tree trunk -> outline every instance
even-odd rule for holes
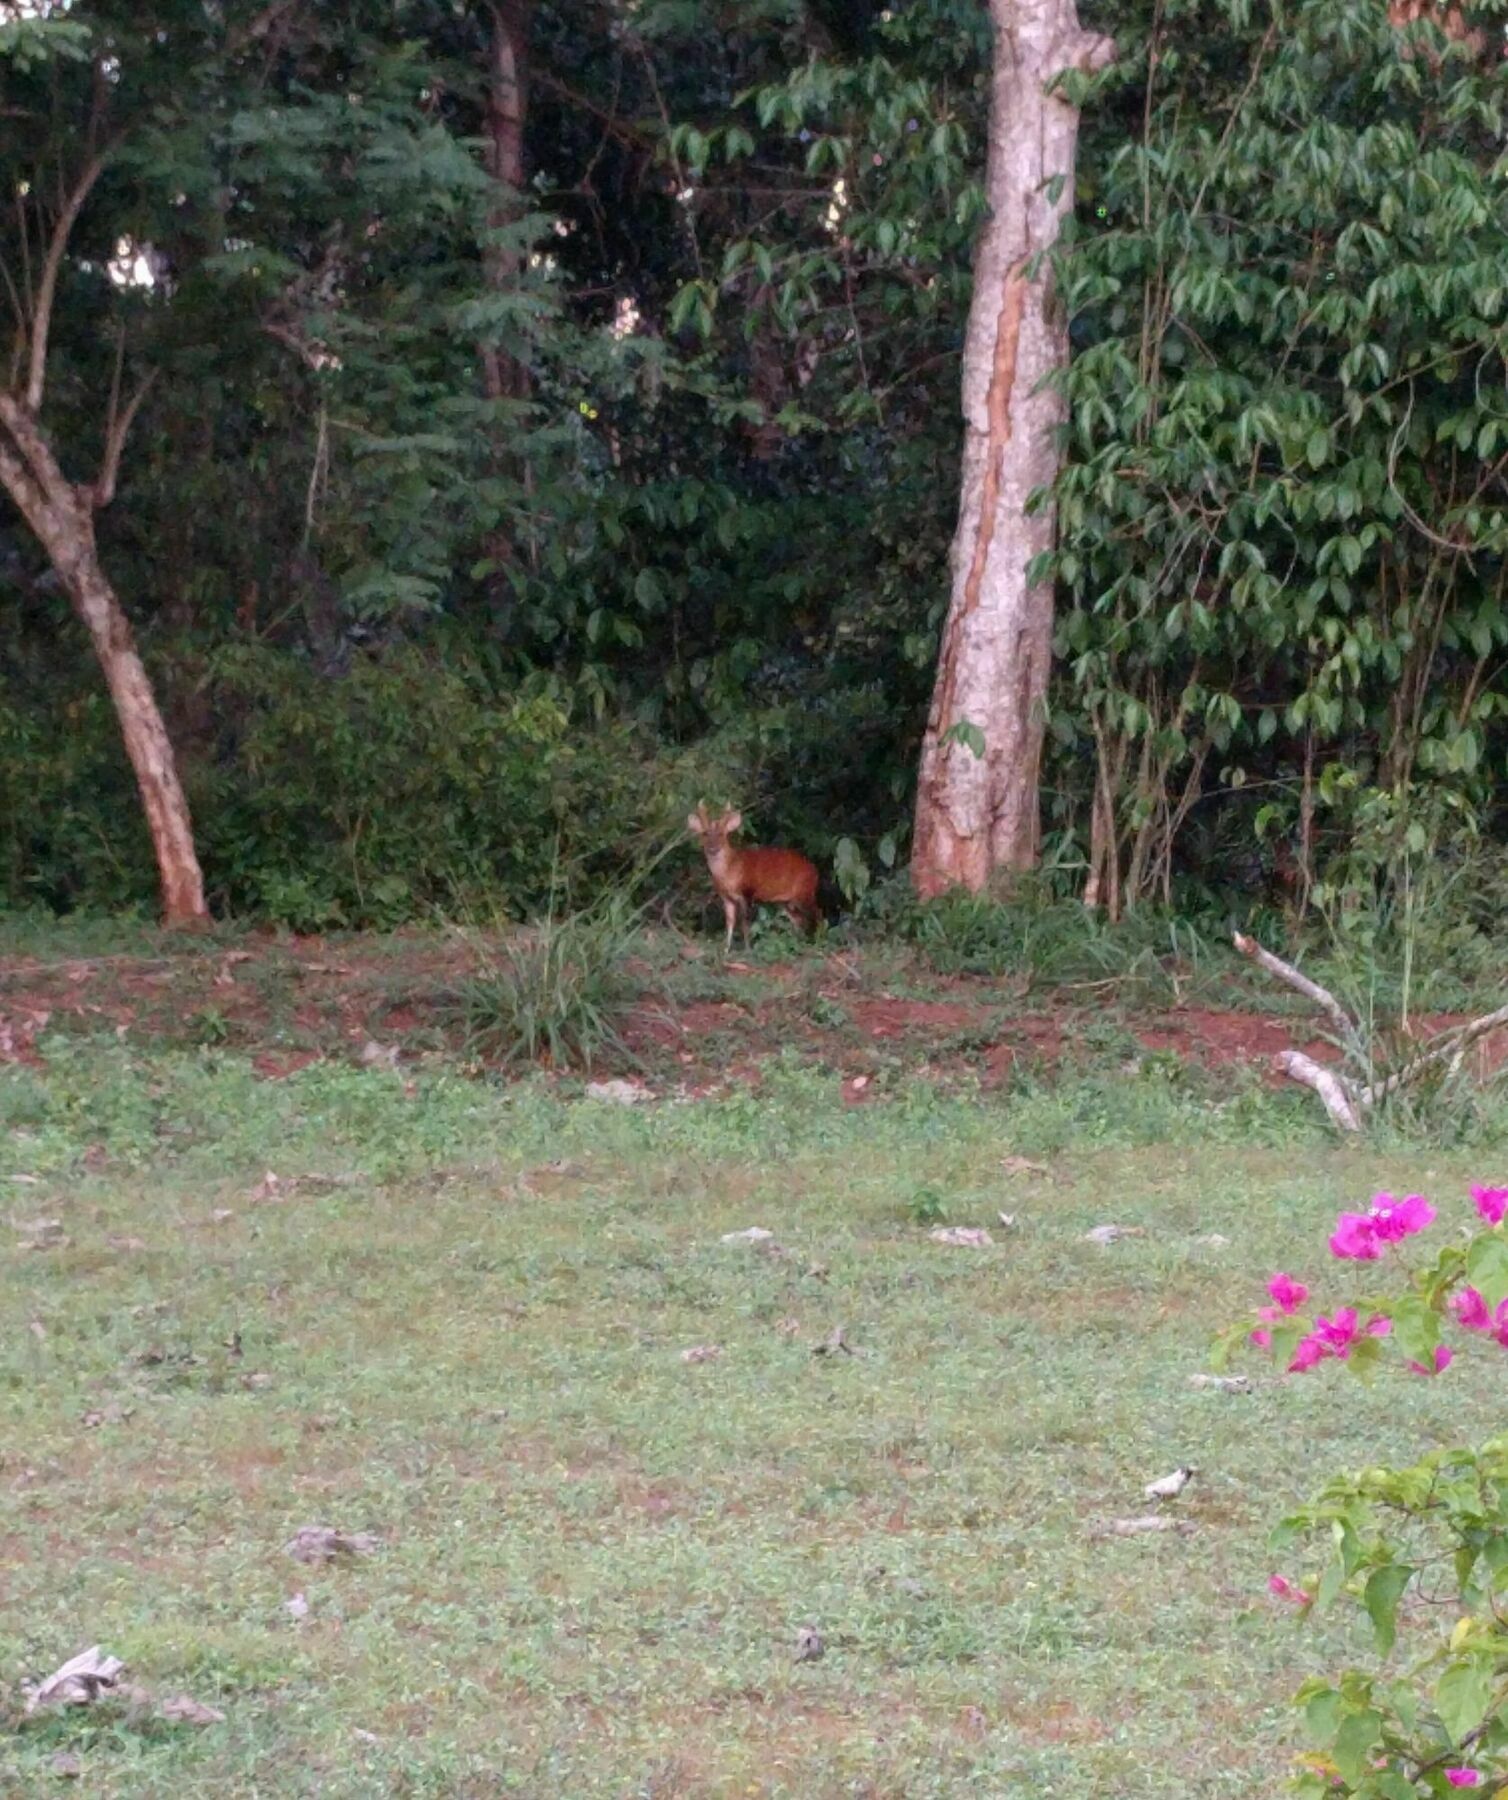
[[[485,166],[497,189],[486,220],[490,234],[499,234],[520,217],[526,176],[525,131],[527,117],[529,44],[535,0],[492,0],[493,29],[488,47]],[[511,444],[517,425],[501,413],[500,402],[526,400],[530,390],[529,366],[491,337],[481,347],[484,394],[499,412],[492,422],[494,474],[502,478],[517,473],[518,458]],[[508,530],[499,523],[489,534],[485,550],[493,568],[491,584],[494,616],[505,637],[513,608],[513,589],[506,572],[517,551]],[[494,235],[485,248],[483,262],[487,285],[497,294],[516,292],[523,274],[523,259],[517,244],[502,242]]]
[[[525,130],[527,117],[529,44],[535,0],[493,0],[493,32],[489,48],[485,160],[487,171],[498,189],[486,221],[491,232],[502,232],[520,216],[522,192],[526,181]],[[527,397],[529,389],[529,368],[491,340],[483,347],[484,391],[491,400]],[[488,285],[496,292],[510,293],[517,288],[522,272],[522,257],[517,246],[492,240],[485,249],[484,264]]]
[[[93,527],[97,491],[67,482],[30,415],[13,396],[0,396],[0,419],[16,449],[0,441],[0,481],[44,548],[93,644],[114,703],[128,756],[135,772],[160,873],[164,922],[179,926],[204,922],[207,914],[188,805],[177,774],[174,754],[128,619],[100,563]]]
[[[1067,359],[1067,328],[1045,260],[1072,205],[1078,110],[1047,87],[1064,71],[1103,69],[1115,55],[1112,41],[1080,30],[1073,0],[989,0],[996,35],[986,176],[990,215],[978,247],[963,363],[964,450],[959,515],[951,552],[952,592],[920,767],[912,864],[913,883],[924,897],[958,886],[981,890],[996,871],[1022,871],[1036,865],[1040,834],[1038,785],[1052,629],[1052,587],[1027,580],[1028,564],[1055,544],[1055,510],[1049,504],[1028,515],[1028,498],[1054,481],[1059,465],[1063,403],[1046,381]],[[981,733],[982,755],[959,737]]]

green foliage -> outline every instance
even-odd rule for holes
[[[1319,1751],[1301,1758],[1292,1789],[1303,1796],[1355,1796],[1370,1800],[1416,1800],[1468,1785],[1494,1792],[1508,1773],[1508,1722],[1503,1716],[1508,1640],[1502,1604],[1508,1587],[1508,1438],[1494,1435],[1474,1445],[1451,1445],[1403,1466],[1373,1465],[1332,1478],[1312,1502],[1287,1517],[1273,1536],[1276,1551],[1308,1550],[1315,1572],[1282,1590],[1309,1612],[1339,1606],[1369,1621],[1377,1662],[1307,1680],[1296,1697]],[[1362,1312],[1335,1309],[1306,1336],[1298,1316],[1271,1323],[1274,1356],[1301,1369],[1339,1357],[1367,1381],[1390,1353],[1421,1371],[1443,1365],[1436,1381],[1459,1379],[1463,1358],[1501,1357],[1508,1292],[1508,1245],[1501,1222],[1503,1191],[1474,1188],[1481,1226],[1463,1245],[1458,1236],[1415,1269],[1405,1289],[1362,1301]],[[1334,1335],[1371,1318],[1337,1353]]]
[[[1412,50],[1378,5],[1312,0],[1285,9],[1198,1],[1159,10],[1150,47],[1139,40],[1097,91],[1109,110],[1086,166],[1080,228],[1062,260],[1076,350],[1064,382],[1074,446],[1059,486],[1061,550],[1053,565],[1072,602],[1061,618],[1058,647],[1065,678],[1052,728],[1060,751],[1096,768],[1116,796],[1121,878],[1131,902],[1154,893],[1191,808],[1217,769],[1223,789],[1266,788],[1260,821],[1297,833],[1316,815],[1320,845],[1344,848],[1375,794],[1413,813],[1419,781],[1463,801],[1483,798],[1501,700],[1482,676],[1508,643],[1502,588],[1508,501],[1499,457],[1505,294],[1496,124],[1506,91],[1502,62],[1447,47],[1427,22]],[[1315,872],[1333,889],[1355,880],[1343,862]],[[1146,123],[1117,144],[1111,132],[1136,109]]]
[[[475,670],[452,669],[412,650],[359,658],[335,680],[279,655],[240,646],[200,673],[201,694],[215,721],[215,733],[185,768],[209,891],[219,912],[265,917],[301,930],[395,924],[474,904],[517,919],[549,903],[557,856],[584,891],[616,879],[676,825],[674,776],[631,727],[609,723],[583,728],[548,694],[498,694]],[[0,785],[14,781],[3,827],[9,899],[66,907],[84,902],[151,907],[155,881],[115,726],[104,698],[87,692],[58,719],[0,708],[0,731],[25,732],[25,756],[0,758]]]

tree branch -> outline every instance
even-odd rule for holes
[[[117,410],[112,394],[111,412],[107,423],[105,447],[99,475],[88,491],[91,504],[96,510],[107,506],[114,500],[122,451],[136,414],[156,379],[156,369],[150,371],[122,410]]]
[[[1292,1080],[1308,1087],[1317,1094],[1332,1122],[1343,1132],[1357,1133],[1362,1125],[1356,1103],[1348,1086],[1340,1076],[1300,1051],[1288,1050],[1278,1054],[1274,1060],[1275,1066]]]
[[[1385,1080],[1362,1091],[1360,1098],[1363,1105],[1368,1106],[1408,1085],[1419,1076],[1443,1063],[1456,1064],[1472,1044],[1492,1031],[1508,1026],[1508,1004],[1443,1034],[1438,1042]]]
[[[46,510],[47,502],[45,494],[21,458],[4,440],[0,438],[0,486],[4,487],[35,531]]]
[[[0,390],[0,423],[9,433],[36,487],[50,502],[63,496],[74,499],[76,495],[36,423],[34,416],[14,394]]]
[[[36,295],[30,337],[28,374],[25,398],[26,408],[34,416],[40,412],[44,392],[50,325],[58,278],[70,235],[87,198],[106,164],[102,153],[89,161],[65,201],[51,238]]]
[[[1317,1005],[1325,1012],[1342,1036],[1353,1039],[1356,1035],[1356,1025],[1339,1002],[1327,989],[1303,974],[1292,965],[1267,950],[1250,937],[1238,932],[1234,936],[1235,948],[1269,973]]]

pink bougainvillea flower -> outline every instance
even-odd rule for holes
[[[1408,1365],[1410,1370],[1422,1376],[1430,1377],[1444,1372],[1452,1363],[1454,1352],[1450,1347],[1442,1344],[1436,1347],[1434,1354],[1434,1364],[1433,1368],[1419,1362],[1411,1360]]]
[[[1309,1605],[1313,1597],[1306,1591],[1280,1574],[1274,1573],[1269,1577],[1268,1586],[1269,1592],[1277,1598],[1299,1605]]]
[[[1354,1260],[1377,1260],[1387,1245],[1394,1244],[1426,1228],[1436,1217],[1435,1209],[1421,1196],[1413,1195],[1397,1201],[1391,1194],[1378,1193],[1367,1214],[1343,1213],[1338,1216],[1336,1229],[1330,1240],[1330,1248],[1335,1257]]]
[[[1268,1285],[1267,1292],[1282,1315],[1290,1315],[1298,1310],[1308,1298],[1309,1289],[1303,1284],[1284,1272],[1274,1276]],[[1275,1316],[1264,1308],[1260,1316],[1265,1318]]]
[[[1463,1288],[1451,1297],[1449,1305],[1460,1324],[1468,1330],[1484,1332],[1491,1329],[1492,1318],[1484,1298],[1478,1290],[1469,1286]]]
[[[1469,1191],[1482,1220],[1493,1227],[1501,1224],[1508,1212],[1508,1189],[1473,1185]]]
[[[1334,1353],[1330,1346],[1314,1332],[1299,1340],[1287,1372],[1306,1372]]]
[[[1356,1260],[1377,1260],[1382,1255],[1382,1248],[1373,1222],[1369,1215],[1342,1212],[1338,1217],[1336,1230],[1329,1240],[1329,1248],[1336,1258]]]
[[[1249,1341],[1254,1345],[1261,1348],[1270,1348],[1272,1340],[1272,1333],[1264,1327],[1259,1327],[1250,1333]]]
[[[1400,1201],[1389,1194],[1379,1192],[1368,1215],[1378,1240],[1384,1243],[1396,1243],[1423,1230],[1435,1220],[1436,1212],[1432,1205],[1420,1195],[1411,1195]]]
[[[1479,1771],[1466,1767],[1452,1767],[1445,1770],[1446,1779],[1452,1787],[1461,1788],[1475,1787],[1481,1785],[1483,1778]]]
[[[1466,1287],[1451,1297],[1449,1305],[1459,1321],[1466,1329],[1490,1335],[1500,1345],[1508,1348],[1508,1299],[1503,1300],[1494,1311],[1489,1309],[1484,1298],[1476,1288]]]
[[[1322,1315],[1316,1318],[1314,1335],[1324,1345],[1327,1351],[1343,1357],[1348,1351],[1358,1333],[1357,1315],[1354,1308],[1347,1307],[1338,1309],[1333,1319]]]

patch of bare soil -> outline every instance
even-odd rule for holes
[[[376,938],[246,938],[238,948],[206,944],[165,955],[74,958],[0,957],[0,1064],[41,1066],[48,1031],[111,1032],[125,1041],[212,1043],[249,1055],[259,1077],[280,1081],[325,1057],[371,1059],[374,1043],[388,1058],[464,1048],[447,1022],[446,997],[468,970],[466,945],[425,934]],[[988,1085],[1003,1082],[1019,1066],[1053,1065],[1073,1055],[1088,1014],[1045,995],[1026,1000],[995,982],[939,977],[933,998],[897,998],[877,965],[867,979],[863,953],[850,951],[823,964],[761,965],[728,961],[700,946],[686,945],[678,961],[705,971],[698,996],[677,1002],[644,970],[644,998],[627,1023],[626,1038],[633,1057],[651,1081],[671,1081],[695,1094],[758,1079],[765,1059],[788,1049],[835,1071],[835,1101],[860,1106],[886,1091],[886,1076],[922,1068],[936,1074],[968,1070]],[[1268,1064],[1281,1049],[1300,1048],[1320,1060],[1334,1060],[1333,1048],[1308,1039],[1306,1026],[1252,1012],[1193,1007],[1125,1016],[1124,1024],[1146,1051],[1172,1054],[1199,1068]],[[1475,1052],[1482,1073],[1508,1064],[1508,1030],[1485,1039]],[[1415,1022],[1421,1036],[1458,1021],[1432,1016]]]

